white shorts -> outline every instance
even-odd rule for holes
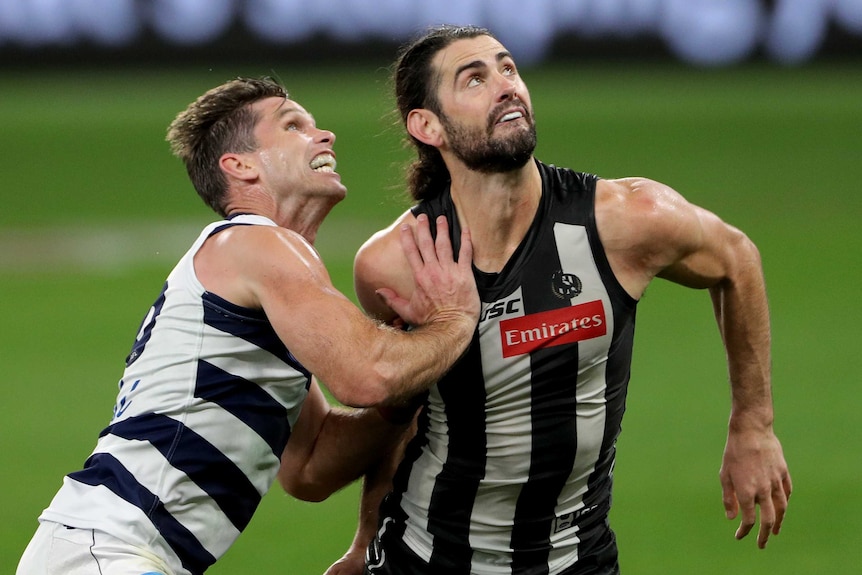
[[[71,528],[54,522],[42,521],[26,549],[17,568],[16,575],[174,575],[161,560],[138,548],[132,546],[103,532],[90,529]]]

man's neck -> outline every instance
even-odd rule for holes
[[[289,229],[303,236],[307,241],[313,245],[318,231],[323,221],[337,202],[331,198],[317,197],[300,197],[294,196],[283,198],[280,203],[276,203],[268,196],[261,197],[252,195],[247,195],[232,202],[228,207],[227,212],[228,216],[236,214],[252,214],[264,216],[270,219],[279,226]]]
[[[469,227],[473,241],[474,263],[478,269],[488,272],[499,272],[523,240],[535,217],[542,193],[541,176],[534,161],[530,160],[522,169],[500,174],[485,174],[464,170],[452,174],[451,194],[459,215],[460,223]]]

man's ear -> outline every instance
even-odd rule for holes
[[[443,143],[443,131],[442,126],[437,115],[429,110],[422,108],[409,111],[407,118],[406,127],[409,134],[421,142],[434,147],[440,147]]]
[[[219,168],[228,176],[243,180],[251,180],[258,177],[257,167],[249,163],[244,155],[233,153],[224,153],[219,160]]]

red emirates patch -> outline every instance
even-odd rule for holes
[[[541,348],[561,345],[590,339],[606,335],[607,329],[604,308],[600,299],[592,302],[500,321],[500,329],[503,357],[510,357],[529,353]]]

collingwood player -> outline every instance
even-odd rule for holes
[[[416,205],[362,246],[354,264],[357,293],[366,312],[386,321],[397,320],[398,312],[373,296],[383,286],[408,294],[413,286],[408,263],[400,253],[399,228],[418,224],[417,217],[446,215],[455,242],[459,227],[470,227],[473,243],[473,266],[484,310],[468,353],[424,397],[416,435],[406,448],[375,522],[361,522],[351,548],[328,572],[398,575],[618,574],[617,543],[608,522],[615,454],[629,380],[637,302],[655,277],[709,291],[726,350],[732,390],[732,409],[720,476],[727,517],[742,515],[736,538],[746,537],[761,513],[756,543],[762,548],[781,526],[792,485],[780,444],[773,431],[770,371],[770,334],[764,282],[757,249],[744,234],[661,183],[642,178],[610,180],[545,164],[532,157],[537,138],[529,92],[509,52],[486,29],[441,25],[405,47],[396,63],[394,80],[398,110],[417,154],[408,182]],[[384,474],[366,487],[363,518],[388,490]]]

